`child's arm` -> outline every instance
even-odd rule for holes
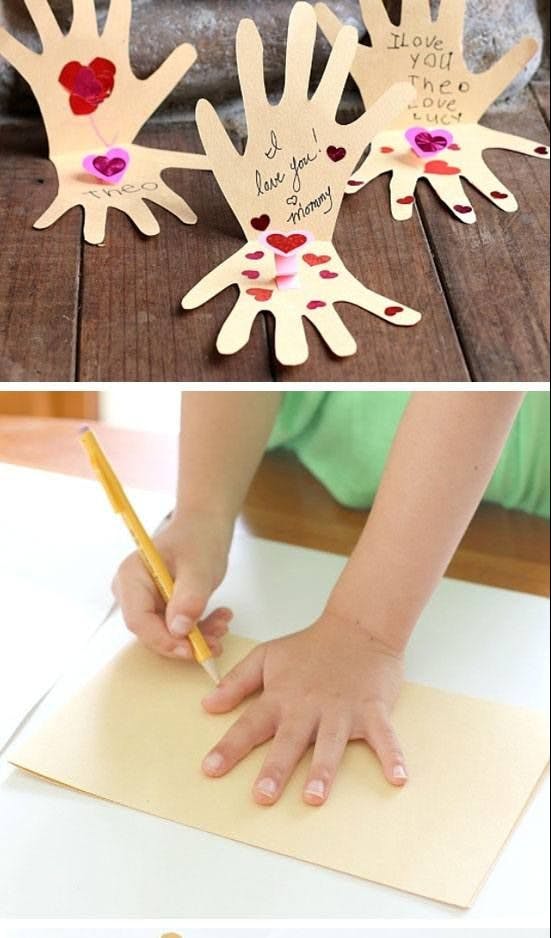
[[[186,635],[203,614],[212,593],[223,579],[235,521],[267,444],[281,400],[280,393],[227,393],[189,392],[182,395],[179,476],[176,510],[169,523],[155,540],[175,580],[174,594],[166,609],[140,558],[134,553],[120,566],[113,587],[127,625],[149,648],[163,655],[191,659],[193,654]],[[217,654],[221,651],[220,639],[227,630],[232,613],[226,609],[216,609],[201,624],[201,629],[213,651]]]
[[[223,775],[259,744],[274,738],[252,792],[257,802],[268,805],[277,801],[297,764],[312,742],[316,744],[303,798],[312,806],[325,802],[349,739],[365,739],[377,754],[388,782],[399,785],[406,781],[405,761],[391,724],[391,715],[402,681],[402,654],[416,621],[447,566],[485,490],[522,398],[522,394],[479,392],[414,394],[399,428],[376,500],[362,535],[319,620],[303,632],[258,646],[203,702],[209,712],[229,712],[251,694],[263,690],[204,761],[204,771],[213,776]]]

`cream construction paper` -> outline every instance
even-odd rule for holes
[[[4,746],[26,716],[74,659],[111,610],[113,602],[110,586],[116,567],[134,547],[128,533],[109,507],[103,491],[97,482],[0,463],[0,594],[2,598],[2,613],[0,619],[0,750]],[[170,495],[134,489],[128,492],[146,525],[153,530],[172,506]]]
[[[266,749],[261,746],[224,779],[207,779],[200,770],[201,759],[236,718],[236,713],[213,717],[204,713],[199,702],[208,689],[208,680],[197,667],[163,659],[132,641],[40,730],[9,757],[12,764],[62,784],[126,806],[262,848],[462,907],[470,906],[540,778],[548,759],[547,722],[538,712],[452,694],[421,685],[406,684],[395,712],[395,725],[404,747],[411,777],[407,786],[398,790],[388,785],[367,745],[350,744],[330,800],[321,810],[306,806],[300,797],[308,766],[305,758],[277,806],[264,809],[253,802],[249,791]],[[232,635],[227,642],[220,669],[224,672],[241,659],[254,643]]]
[[[48,134],[50,157],[57,170],[59,190],[55,200],[33,227],[42,229],[49,227],[74,206],[79,205],[84,208],[84,239],[98,245],[104,241],[108,209],[113,208],[127,214],[143,235],[153,236],[160,232],[159,224],[145,201],[153,202],[175,215],[185,224],[194,224],[198,219],[185,201],[162,180],[161,173],[168,168],[205,170],[209,168],[205,155],[174,152],[140,146],[133,143],[140,129],[189,69],[197,57],[195,50],[189,43],[179,46],[156,72],[145,80],[138,79],[132,71],[129,56],[129,34],[132,9],[132,0],[112,0],[103,32],[99,36],[94,0],[73,0],[73,21],[68,35],[61,32],[48,0],[24,0],[41,39],[43,54],[34,53],[0,28],[0,52],[21,74],[31,86],[38,101]]]
[[[202,99],[197,106],[197,121],[203,145],[220,187],[243,228],[248,244],[210,273],[188,293],[181,304],[185,310],[197,308],[233,284],[239,288],[239,298],[217,337],[217,350],[223,354],[233,354],[247,345],[254,320],[260,311],[267,310],[275,317],[276,356],[283,365],[301,365],[309,356],[303,321],[307,317],[336,356],[354,355],[358,346],[333,306],[341,300],[358,306],[395,325],[409,326],[419,322],[420,314],[399,302],[372,293],[347,271],[331,241],[349,176],[370,140],[404,109],[415,93],[405,82],[384,89],[367,114],[347,126],[336,123],[336,113],[358,44],[357,31],[351,27],[341,29],[320,84],[310,99],[308,93],[316,30],[315,12],[307,2],[297,2],[291,11],[288,34],[285,86],[280,103],[271,106],[266,96],[263,68],[263,44],[253,20],[242,20],[237,33],[237,63],[249,134],[243,155],[236,150],[211,103]]]
[[[462,185],[463,177],[499,208],[507,212],[518,210],[516,198],[488,168],[483,158],[484,150],[501,148],[549,160],[549,147],[521,137],[483,127],[479,122],[486,111],[538,51],[538,43],[534,38],[525,37],[488,71],[476,74],[469,71],[463,57],[463,33],[466,0],[441,0],[438,18],[432,21],[429,0],[403,0],[400,25],[392,24],[381,0],[359,0],[372,46],[359,46],[351,72],[368,110],[383,89],[392,81],[409,81],[417,94],[415,102],[374,139],[367,159],[350,177],[347,193],[357,192],[373,179],[385,173],[391,173],[390,194],[392,216],[399,221],[412,217],[417,181],[424,177],[458,220],[470,224],[477,222],[475,210]],[[342,25],[326,3],[317,3],[318,22],[330,43],[335,44]]]

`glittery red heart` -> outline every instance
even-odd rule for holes
[[[285,235],[278,233],[268,236],[266,241],[270,246],[286,254],[290,253],[308,242],[307,236],[300,234]]]
[[[121,157],[111,158],[111,159],[105,156],[96,156],[92,162],[95,169],[104,176],[108,178],[123,172],[127,164]]]
[[[314,301],[310,301],[307,305],[308,310],[314,310],[320,308],[326,307],[327,304],[325,302],[318,300],[312,300]]]
[[[469,214],[473,212],[473,208],[470,206],[458,205],[454,205],[454,209],[457,213],[462,214]]]
[[[261,231],[265,231],[268,227],[270,223],[270,217],[265,214],[261,215],[261,216],[251,219],[251,226],[256,230]]]
[[[414,196],[409,196],[398,199],[397,198],[397,203],[403,205],[409,205],[415,202],[415,200]]]
[[[349,186],[358,187],[363,185],[364,183],[361,181],[353,180],[349,180],[348,183]]]
[[[433,161],[429,161],[425,166],[425,173],[440,175],[455,175],[460,174],[461,170],[457,167],[450,166],[446,161],[440,160]]]
[[[246,278],[254,280],[259,278],[260,274],[258,271],[250,270],[246,270],[242,271],[242,276],[246,277]]]
[[[383,154],[389,154],[394,152],[394,148],[388,146],[384,146],[380,148],[380,152]]]
[[[320,277],[323,279],[333,279],[339,276],[337,273],[326,270],[320,272]]]
[[[254,251],[256,252],[249,253],[245,255],[247,259],[254,260],[259,260],[263,258],[264,256],[264,252],[262,251]]]
[[[542,155],[547,155],[549,151],[547,147],[545,146],[538,146],[535,150],[536,153]]]
[[[385,309],[385,316],[392,317],[405,310],[400,306],[390,306]]]
[[[303,255],[303,260],[309,265],[307,266],[313,267],[328,263],[332,259],[327,255],[321,255],[319,256],[312,253],[308,253]]]
[[[246,291],[247,294],[251,296],[259,302],[264,301],[268,301],[272,297],[273,291],[268,290],[260,288],[251,288]]]
[[[501,200],[506,199],[509,197],[508,193],[505,193],[497,191],[493,191],[490,193],[492,198]]]

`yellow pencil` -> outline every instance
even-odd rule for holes
[[[120,514],[135,542],[141,557],[165,602],[169,601],[173,591],[173,580],[163,560],[132,507],[119,481],[92,431],[88,428],[82,428],[80,439],[89,457],[91,464],[109,499],[115,512]],[[191,643],[196,659],[215,683],[219,683],[218,671],[210,648],[198,627],[195,625],[187,637]]]

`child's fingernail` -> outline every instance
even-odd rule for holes
[[[187,660],[191,660],[192,656],[191,648],[181,645],[183,646],[178,646],[173,650],[173,654],[178,657]]]
[[[175,636],[180,637],[186,636],[191,630],[194,624],[192,620],[185,616],[181,615],[176,615],[173,619],[169,627],[169,631]]]
[[[224,762],[223,756],[217,752],[212,752],[203,760],[203,769],[209,774],[214,774],[218,772],[222,769]]]
[[[396,765],[393,770],[393,778],[397,780],[406,780],[408,776],[403,766],[401,765]]]
[[[260,780],[256,783],[255,788],[257,792],[264,795],[268,797],[272,797],[276,794],[277,790],[277,784],[273,779],[265,778]]]
[[[325,794],[325,785],[323,781],[319,780],[311,780],[305,790],[306,795],[320,800],[324,798]]]

